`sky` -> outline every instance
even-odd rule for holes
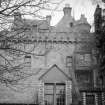
[[[62,0],[62,2],[60,3],[55,11],[53,11],[50,13],[52,17],[51,25],[53,26],[57,24],[59,22],[63,15],[63,8],[65,5],[66,4],[70,4],[70,5],[72,8],[72,15],[77,21],[80,17],[82,13],[83,14],[86,16],[88,22],[92,25],[94,21],[93,22],[94,16],[94,12],[97,4],[98,4],[102,7],[105,7],[105,4],[102,3],[101,0]],[[45,14],[48,12],[44,13],[46,12],[43,13]]]

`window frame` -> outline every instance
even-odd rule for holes
[[[75,64],[76,62],[76,68],[81,67],[91,67],[92,61],[92,57],[91,53],[76,53],[76,57],[75,55],[76,59],[75,57],[76,61]],[[88,54],[88,58],[87,56]],[[83,58],[80,58],[81,57]]]

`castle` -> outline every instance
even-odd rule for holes
[[[16,61],[14,61],[14,65],[20,65],[23,67],[18,71],[13,70],[15,71],[9,73],[7,72],[2,75],[6,77],[4,78],[15,79],[13,80],[17,82],[13,84],[7,84],[7,87],[3,84],[0,85],[0,102],[3,103],[37,103],[49,105],[70,105],[73,101],[75,104],[75,100],[79,100],[81,97],[79,96],[83,96],[86,94],[82,93],[81,95],[80,90],[84,89],[88,89],[94,87],[96,87],[97,83],[97,61],[95,52],[96,50],[94,42],[94,34],[90,32],[91,27],[86,18],[84,15],[81,15],[80,19],[76,21],[71,15],[71,11],[72,9],[69,5],[65,5],[63,9],[64,15],[60,21],[56,26],[50,26],[51,17],[50,15],[46,16],[46,20],[38,20],[22,19],[21,15],[22,14],[18,12],[14,13],[14,20],[13,25],[10,32],[9,31],[8,36],[14,35],[20,37],[20,42],[18,43],[14,36],[14,43],[17,42],[17,44],[13,44],[11,48],[17,48],[18,46],[19,51],[21,48],[23,52],[29,52],[18,56]],[[12,51],[9,52],[13,53]]]

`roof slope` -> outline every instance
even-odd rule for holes
[[[54,77],[55,81],[56,81],[57,74],[58,75],[62,74],[60,75],[62,75],[62,79],[63,77],[71,80],[71,79],[68,74],[67,74],[62,70],[55,64],[52,66],[45,72],[39,77],[39,81],[40,80],[44,78],[49,78],[48,80],[51,80],[49,79],[53,77]],[[59,77],[61,76],[57,76]],[[52,79],[52,81],[53,81],[53,80]]]

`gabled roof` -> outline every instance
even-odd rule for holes
[[[73,25],[75,21],[73,17],[69,15],[64,16],[66,15],[64,15],[61,20],[60,20],[56,26],[56,31],[59,32],[69,32],[73,31],[72,27],[70,27],[70,23],[73,23]]]
[[[55,64],[49,68],[46,72],[39,77],[39,80],[43,78],[45,75],[55,67],[58,69],[56,70],[59,70],[62,74],[66,75],[64,76],[71,80],[73,79],[70,77],[68,76],[70,75],[68,75]]]

